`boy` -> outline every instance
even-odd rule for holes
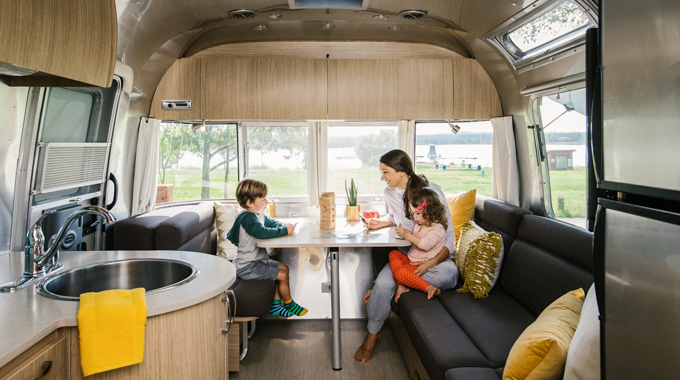
[[[270,314],[276,316],[289,317],[293,315],[301,316],[309,311],[293,301],[290,292],[289,278],[288,274],[289,270],[287,266],[269,258],[266,250],[256,246],[256,239],[273,238],[292,234],[295,228],[294,224],[284,224],[262,213],[268,205],[267,195],[268,191],[265,183],[251,179],[245,179],[238,184],[236,190],[236,198],[239,204],[244,210],[237,217],[232,228],[227,234],[227,239],[237,246],[237,256],[232,260],[236,268],[238,277],[245,280],[256,279],[269,279],[278,281],[273,303],[270,308]]]

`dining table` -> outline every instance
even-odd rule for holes
[[[291,248],[314,247],[325,250],[325,254],[330,256],[331,309],[332,331],[332,370],[342,370],[341,354],[340,293],[339,259],[341,252],[341,248],[358,247],[408,247],[411,243],[397,236],[394,228],[384,228],[373,230],[367,229],[361,221],[348,221],[343,218],[337,218],[334,229],[321,229],[319,217],[303,217],[297,218],[279,219],[284,223],[295,223],[296,227],[293,234],[271,239],[258,239],[256,243],[258,247],[267,248]]]

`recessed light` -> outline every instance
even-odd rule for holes
[[[277,12],[273,12],[275,13],[269,13],[271,14],[267,15],[267,18],[272,19],[278,19],[282,17],[282,14]]]
[[[374,15],[373,18],[377,20],[384,21],[384,20],[388,20],[389,18],[388,16],[383,14],[378,14],[380,15]]]
[[[269,28],[265,25],[255,25],[257,26],[253,27],[253,30],[257,32],[263,32],[267,30]]]
[[[396,25],[392,25],[387,27],[388,30],[395,32],[401,31],[403,29],[400,26]]]
[[[331,23],[326,23],[322,25],[321,24],[321,29],[326,30],[331,30],[335,28],[335,25]]]

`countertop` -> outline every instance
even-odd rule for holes
[[[65,266],[58,273],[75,268],[96,263],[134,258],[158,258],[177,259],[187,261],[199,267],[200,273],[193,280],[176,288],[146,295],[148,317],[178,310],[197,304],[214,297],[227,290],[237,277],[233,264],[223,258],[203,253],[180,251],[87,251],[85,252],[62,252],[60,261]],[[44,297],[36,293],[34,284],[11,293],[0,293],[0,368],[58,328],[76,326],[79,302],[57,300]],[[20,277],[23,271],[23,252],[9,252],[0,254],[0,285]]]

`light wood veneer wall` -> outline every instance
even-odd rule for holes
[[[164,76],[155,94],[149,115],[166,120],[296,120],[319,119],[368,120],[402,120],[487,119],[503,115],[496,88],[482,67],[474,59],[335,59],[263,58],[224,59],[216,58],[185,58],[177,61]],[[192,100],[193,110],[161,110],[161,100]]]

